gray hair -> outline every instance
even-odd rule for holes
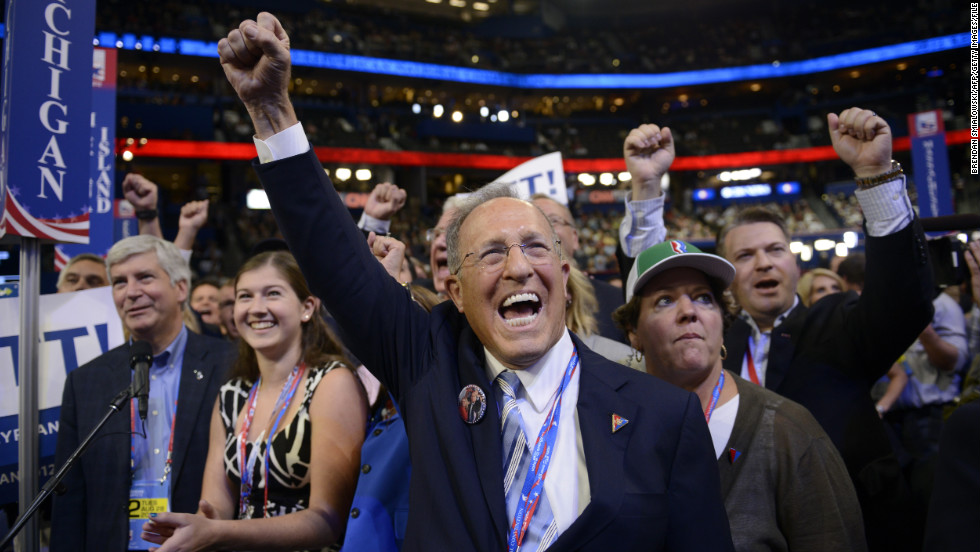
[[[526,201],[513,191],[511,183],[505,182],[496,182],[486,185],[473,193],[459,200],[456,204],[456,212],[447,230],[446,238],[447,244],[447,260],[451,273],[455,275],[459,271],[463,258],[459,248],[460,230],[467,217],[479,206],[494,199],[507,198],[520,200],[534,207],[542,216],[547,223],[551,231],[553,240],[558,240],[558,236],[546,215],[534,204]],[[453,200],[459,196],[453,196]]]
[[[442,214],[458,209],[463,202],[464,202],[464,198],[458,195],[454,195],[447,198],[444,202],[442,208]]]
[[[56,288],[60,289],[64,284],[70,268],[76,263],[80,261],[90,261],[99,264],[103,264],[104,260],[102,257],[93,253],[81,253],[71,258],[65,266],[59,273],[57,281]],[[108,273],[105,278],[108,282]]]
[[[111,271],[112,266],[118,264],[135,255],[152,251],[155,252],[160,267],[168,274],[171,284],[175,286],[179,281],[186,281],[189,287],[191,280],[191,272],[188,264],[181,254],[180,250],[172,243],[151,235],[138,235],[126,238],[113,245],[106,257],[106,263],[107,271]]]

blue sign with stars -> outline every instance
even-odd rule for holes
[[[87,243],[89,238],[90,201],[89,188],[89,154],[95,0],[37,0],[22,3],[8,0],[6,10],[5,64],[3,78],[3,119],[7,122],[0,137],[0,202],[3,212],[0,221],[0,235],[11,234],[69,243]]]

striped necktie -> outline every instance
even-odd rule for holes
[[[503,457],[504,487],[508,518],[511,522],[508,531],[513,532],[513,523],[529,466],[531,455],[525,434],[522,428],[523,422],[516,400],[516,392],[520,387],[520,381],[514,372],[505,370],[498,375],[495,381],[495,391],[500,408]],[[557,533],[557,527],[546,492],[542,492],[539,503],[519,549],[527,551],[543,550],[553,542]]]

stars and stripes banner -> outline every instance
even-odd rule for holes
[[[90,215],[86,207],[81,208],[84,212],[78,214],[70,214],[66,216],[57,215],[53,218],[35,218],[24,206],[20,204],[17,198],[17,188],[11,188],[6,196],[3,223],[5,229],[14,234],[66,242],[80,242],[88,237]]]
[[[71,243],[88,243],[90,225],[89,152],[95,0],[38,0],[23,2],[7,0],[5,13],[7,34],[4,41],[3,108],[0,136],[0,236],[10,234]]]

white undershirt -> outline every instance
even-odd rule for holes
[[[739,395],[737,394],[733,398],[724,404],[716,407],[711,416],[708,425],[714,447],[716,458],[720,458],[726,448],[732,433],[737,413],[739,401]]]

